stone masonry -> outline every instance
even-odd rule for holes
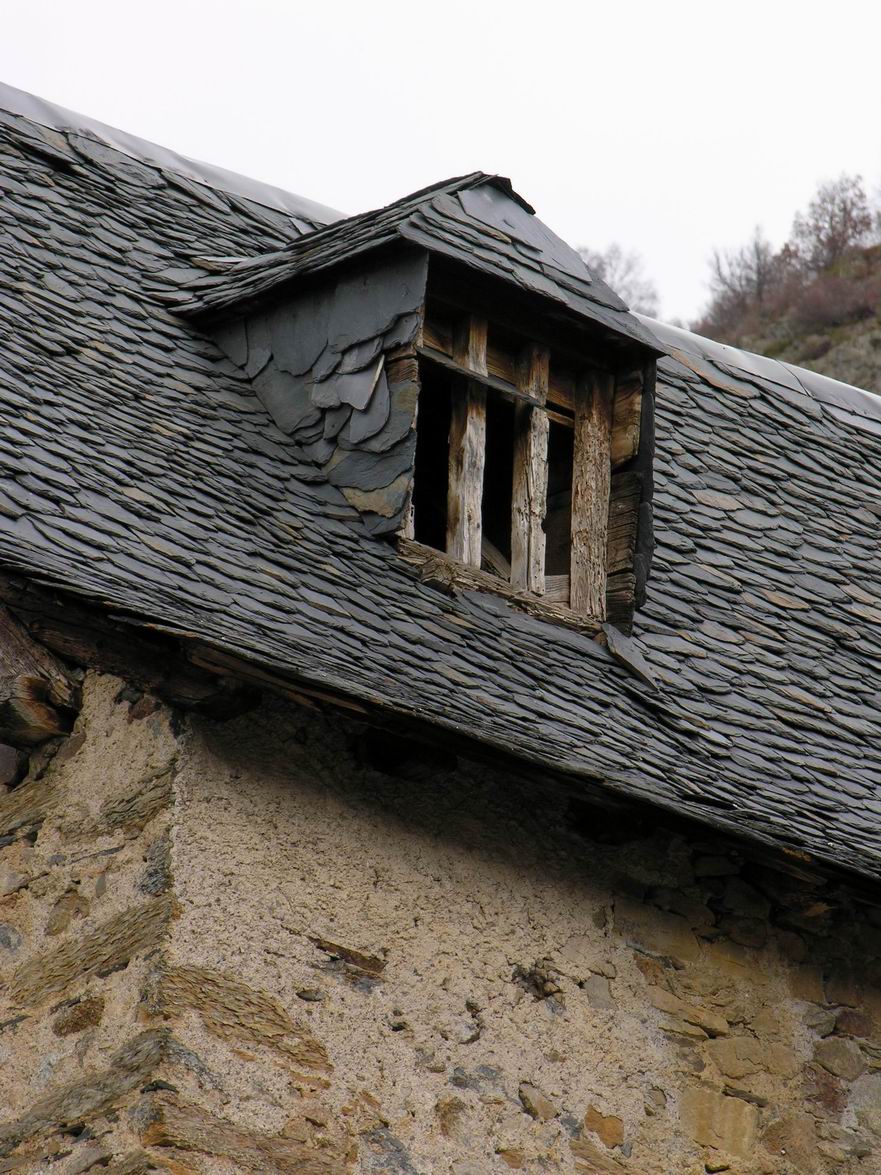
[[[0,797],[0,1171],[74,1173],[390,1172],[471,1175],[512,1170],[637,1175],[877,1175],[881,1170],[881,910],[844,879],[825,878],[796,856],[786,860],[675,821],[594,807],[530,772],[476,764],[340,717],[273,701],[225,724],[175,713],[116,679],[91,673],[85,679],[83,709],[72,737],[32,756],[27,778]]]

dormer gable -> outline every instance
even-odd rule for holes
[[[425,190],[379,211],[340,221],[270,255],[231,264],[193,284],[176,309],[197,319],[244,372],[278,427],[290,436],[303,456],[303,478],[335,485],[374,535],[394,537],[402,554],[430,582],[498,593],[541,615],[590,628],[609,620],[627,630],[644,593],[651,548],[652,401],[657,344],[643,325],[567,244],[549,230],[504,179],[478,173]]]

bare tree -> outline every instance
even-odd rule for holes
[[[606,250],[600,251],[582,247],[578,251],[590,271],[608,284],[633,311],[656,317],[659,310],[659,298],[657,289],[653,281],[645,275],[643,259],[637,252],[624,250],[619,244],[613,243]]]
[[[752,319],[777,313],[791,290],[793,282],[803,280],[792,246],[787,244],[777,253],[765,237],[761,228],[757,226],[748,242],[737,250],[715,250],[710,260],[710,302],[695,329],[705,333],[722,333],[735,340]]]
[[[873,314],[879,302],[873,260],[864,247],[881,238],[881,209],[873,210],[859,175],[842,174],[838,179],[820,185],[806,210],[795,217],[791,237],[776,253],[757,226],[747,244],[732,251],[715,251],[710,261],[710,302],[695,328],[702,333],[718,334],[734,342],[760,334],[770,323],[792,318],[806,326],[836,325]],[[849,259],[847,266],[836,266],[844,257]]]
[[[751,306],[761,306],[778,279],[781,265],[760,227],[756,226],[748,243],[739,249],[723,252],[715,249],[710,262],[711,275],[709,284],[713,298],[722,301],[732,309],[744,311]]]
[[[791,241],[803,265],[812,272],[820,272],[832,266],[853,249],[869,243],[873,228],[873,217],[861,176],[843,173],[838,179],[821,184],[805,212],[797,214],[793,223]]]

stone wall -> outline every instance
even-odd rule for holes
[[[346,1172],[490,1173],[513,1170],[649,1175],[873,1173],[881,1170],[881,913],[841,882],[819,880],[796,858],[786,865],[694,827],[603,811],[528,775],[461,761],[341,719],[272,702],[225,725],[172,715],[107,677],[87,678],[84,710],[74,737],[0,803],[0,1156],[0,1171]]]
[[[0,799],[0,1170],[70,1172],[100,1169],[110,1156],[129,1156],[113,1170],[139,1172],[137,1135],[130,1129],[127,1111],[136,1104],[165,1049],[163,1026],[147,1022],[142,1013],[142,989],[170,923],[173,908],[169,875],[171,813],[178,746],[169,717],[148,700],[129,695],[120,680],[90,678],[76,730],[71,739],[32,757],[30,776]]]

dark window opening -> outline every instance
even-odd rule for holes
[[[449,436],[454,399],[465,394],[467,380],[428,358],[420,363],[421,386],[418,417],[413,500],[413,536],[418,543],[446,552],[449,475]],[[481,500],[481,570],[510,582],[511,578],[512,538],[517,416],[517,401],[491,388],[485,388],[485,422],[484,467]],[[568,422],[569,412],[550,409],[547,448],[547,503],[543,526],[546,541],[544,570],[549,598],[562,602],[568,601],[568,578],[570,570],[574,433]]]
[[[545,560],[545,572],[547,576],[568,576],[570,569],[573,457],[574,453],[574,430],[552,420],[549,425],[548,448],[548,475],[547,506],[544,527],[546,537]]]
[[[514,465],[514,406],[512,402],[490,392],[487,394],[486,417],[486,438],[482,509],[482,569],[510,579],[512,499]]]

